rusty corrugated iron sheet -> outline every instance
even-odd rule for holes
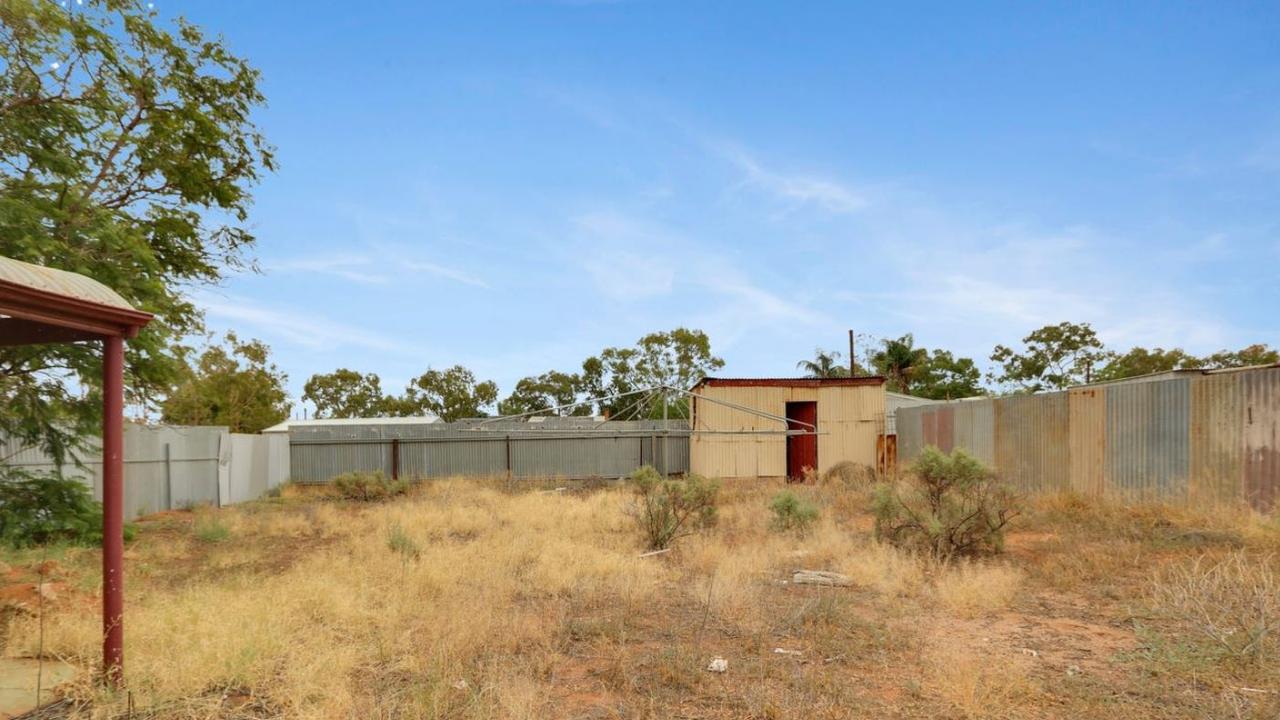
[[[1039,395],[1012,396],[995,400],[995,469],[1012,484],[1028,493],[1069,489],[1068,422],[1069,418],[1067,396],[1064,391]]]
[[[1068,393],[1069,430],[1070,486],[1073,491],[1095,497],[1101,497],[1106,491],[1106,397],[1107,389],[1102,387],[1072,388]]]
[[[1243,493],[1246,501],[1259,510],[1269,511],[1275,508],[1280,496],[1280,368],[1268,368],[1245,373],[1242,378],[1245,404]]]
[[[1243,496],[1243,461],[1245,453],[1244,437],[1246,413],[1241,372],[1200,376],[1193,379],[1191,386],[1189,500],[1195,503],[1212,505],[1238,503]]]

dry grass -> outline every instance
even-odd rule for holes
[[[142,524],[139,540],[128,548],[127,675],[135,703],[160,718],[267,717],[309,718],[780,717],[1095,717],[1203,717],[1229,706],[1245,717],[1266,717],[1270,695],[1229,689],[1276,690],[1271,663],[1243,668],[1200,657],[1195,665],[1172,662],[1176,629],[1144,620],[1155,567],[1185,563],[1204,553],[1235,551],[1252,562],[1274,549],[1280,529],[1268,519],[1224,514],[1210,517],[1162,508],[1120,509],[1073,498],[1046,499],[1012,535],[1006,557],[941,566],[872,540],[863,495],[840,484],[792,489],[823,508],[819,519],[805,535],[771,532],[769,500],[781,487],[771,483],[736,483],[724,489],[718,525],[705,533],[681,539],[668,554],[642,558],[643,541],[624,509],[630,495],[622,487],[566,492],[520,491],[506,483],[454,479],[431,483],[387,504],[345,503],[306,495],[228,509],[171,514]],[[96,552],[58,551],[70,592],[47,616],[42,647],[35,617],[16,610],[4,638],[7,655],[56,655],[84,669],[83,681],[70,692],[100,713],[123,705],[95,690],[89,677],[99,658]],[[853,579],[851,588],[798,587],[785,581],[800,568],[838,570]],[[717,654],[731,663],[723,676],[703,670]],[[31,557],[10,554],[3,561],[18,568]]]

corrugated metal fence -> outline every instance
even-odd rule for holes
[[[150,426],[126,423],[124,435],[124,465],[125,516],[129,519],[153,512],[202,504],[227,505],[255,499],[288,478],[288,439],[283,436],[232,434],[224,427]],[[67,464],[62,469],[64,475],[77,479],[93,489],[94,497],[101,500],[102,478],[100,438],[89,438],[81,454],[82,466]],[[56,465],[38,449],[10,447],[0,439],[0,457],[6,465],[34,472],[54,472]]]
[[[1247,503],[1263,511],[1273,509],[1280,494],[1280,366],[1226,371],[1183,371],[1135,381],[1077,387],[1067,391],[990,399],[965,400],[897,410],[898,452],[908,462],[926,445],[965,448],[1026,492],[1065,490],[1132,500],[1209,504]]]
[[[604,423],[577,418],[545,418],[535,423],[515,421],[369,425],[307,427],[290,429],[290,478],[297,482],[326,482],[339,474],[355,471],[382,471],[385,475],[412,478],[460,476],[560,477],[565,478],[621,477],[646,464],[668,473],[684,473],[689,467],[689,429],[686,421],[612,421]]]

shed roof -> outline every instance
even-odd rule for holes
[[[55,342],[73,342],[115,336],[131,338],[152,319],[152,315],[134,308],[120,295],[100,282],[81,274],[36,265],[7,257],[0,257],[0,346]]]
[[[705,377],[696,384],[693,389],[705,386],[716,387],[818,387],[841,386],[879,386],[885,384],[886,378],[882,376],[862,376],[860,377],[838,377],[816,378],[812,377],[794,378],[723,378]]]
[[[0,256],[0,282],[22,286],[40,291],[78,299],[104,306],[130,310],[135,309],[123,297],[105,285],[87,276],[67,271],[37,265],[6,257]]]
[[[415,425],[439,423],[439,418],[433,415],[415,417],[384,417],[362,418],[324,418],[300,420],[296,419],[285,420],[273,426],[263,429],[261,433],[287,432],[291,429],[312,427],[353,426]]]

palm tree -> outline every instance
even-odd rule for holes
[[[877,371],[886,376],[889,381],[890,389],[909,394],[912,379],[916,372],[928,361],[928,350],[914,346],[914,338],[910,332],[899,338],[881,340],[882,349],[875,353],[872,360]]]
[[[807,376],[820,378],[831,377],[846,377],[850,374],[848,367],[844,366],[841,361],[842,354],[837,351],[825,351],[819,348],[815,350],[815,356],[813,360],[804,360],[797,363],[797,368],[805,371]]]

